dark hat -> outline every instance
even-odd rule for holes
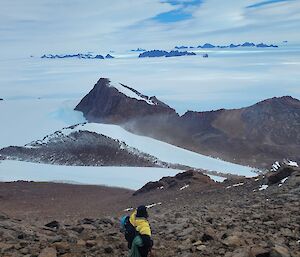
[[[147,209],[144,205],[142,205],[138,207],[137,210],[136,217],[141,217],[148,218],[148,214]]]

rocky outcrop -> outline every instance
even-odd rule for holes
[[[169,52],[162,50],[150,50],[152,51],[147,51],[140,54],[139,57],[139,58],[152,57],[171,57],[186,56],[190,56],[197,55],[193,52],[181,51],[175,50],[175,51],[173,50]]]
[[[168,53],[167,51],[161,50],[149,50],[151,51],[146,51],[140,54],[139,53],[139,58],[150,57],[162,57],[167,55]]]
[[[205,43],[203,46],[199,45],[198,48],[214,48],[217,47],[209,43]]]
[[[271,44],[270,45],[263,43],[255,44],[251,42],[246,42],[242,44],[234,44],[232,43],[228,45],[216,45],[218,46],[208,43],[203,44],[205,45],[198,45],[197,49],[198,48],[229,48],[246,47],[251,47],[268,48],[276,48],[279,46]]]
[[[276,48],[279,46],[275,45],[271,44],[272,45],[268,45],[264,43],[260,43],[256,45],[256,47],[261,48],[270,48],[271,47]]]
[[[186,46],[176,46],[173,48],[178,49],[180,50],[181,49],[188,49],[190,47]]]
[[[138,49],[133,49],[130,51],[135,52],[144,52],[147,50],[142,48],[136,48]]]
[[[114,57],[112,55],[108,54],[104,57],[107,59],[113,59]]]
[[[155,157],[141,152],[134,148],[129,147],[125,143],[94,132],[84,131],[76,131],[72,132],[72,128],[67,128],[62,131],[58,131],[51,135],[47,136],[42,140],[33,142],[23,147],[13,146],[1,149],[0,152],[1,159],[17,160],[52,164],[84,166],[117,166],[160,167],[169,167],[170,164],[161,161]],[[69,129],[69,133],[66,133]]]
[[[299,175],[300,176],[300,168],[288,166],[289,165],[283,165],[285,166],[281,166],[276,172],[270,172],[267,174],[266,175],[266,183],[269,185],[284,183],[281,181],[284,181],[289,178],[292,174],[294,174],[298,173]],[[299,182],[300,182],[300,178],[299,176],[298,181]],[[298,179],[295,178],[293,178],[294,181]]]
[[[193,52],[189,52],[185,51],[184,52],[176,50],[177,51],[172,51],[174,50],[170,51],[167,55],[166,53],[165,57],[170,57],[185,56],[192,56],[197,55]]]
[[[176,190],[180,189],[182,190],[191,186],[203,187],[204,186],[206,187],[210,185],[214,185],[217,183],[210,179],[210,177],[200,172],[191,170],[189,170],[184,172],[180,173],[173,177],[167,176],[169,177],[164,177],[158,181],[154,182],[149,182],[141,188],[134,193],[134,195],[137,195],[150,192],[159,190],[163,191],[168,190]]]
[[[63,59],[70,58],[87,59],[104,59],[104,57],[103,56],[99,54],[95,55],[89,53],[87,54],[77,53],[79,54],[64,54],[66,55],[60,54],[62,55],[54,54],[45,54],[40,57],[40,58],[45,59]],[[108,58],[107,56],[106,58]]]
[[[241,45],[243,47],[253,47],[256,45],[254,43],[250,42],[246,42]]]

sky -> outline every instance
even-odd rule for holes
[[[24,55],[24,56],[48,53],[82,52],[91,51],[95,52],[122,51],[140,47],[148,49],[159,48],[171,48],[177,45],[197,45],[209,42],[216,44],[241,43],[247,41],[271,43],[279,43],[286,40],[292,43],[300,43],[300,0],[162,0],[91,0],[87,1],[79,0],[1,0],[0,9],[0,56]]]

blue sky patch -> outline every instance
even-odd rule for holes
[[[162,13],[154,17],[153,19],[159,22],[165,23],[176,22],[189,19],[193,17],[192,16],[190,13],[187,13],[179,9],[171,11],[163,13]]]
[[[161,13],[154,17],[153,16],[153,20],[163,23],[168,23],[181,21],[189,19],[193,18],[192,17],[190,10],[187,10],[188,7],[200,5],[203,1],[204,0],[192,0],[188,1],[180,0],[165,0],[160,2],[165,3],[166,3],[170,4],[174,6],[178,6],[178,9],[173,10],[168,12]]]
[[[271,4],[276,3],[283,2],[287,2],[291,0],[268,0],[266,1],[261,2],[251,5],[247,6],[247,8],[255,8]]]
[[[160,2],[164,3],[168,3],[175,6],[177,5],[181,5],[185,7],[196,5],[197,5],[204,1],[202,0],[192,0],[188,1],[180,0],[164,0]]]

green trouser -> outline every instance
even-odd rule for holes
[[[139,254],[139,250],[138,248],[143,246],[142,238],[138,235],[134,238],[134,239],[132,243],[132,245],[129,253],[129,257],[141,257],[140,252]]]

